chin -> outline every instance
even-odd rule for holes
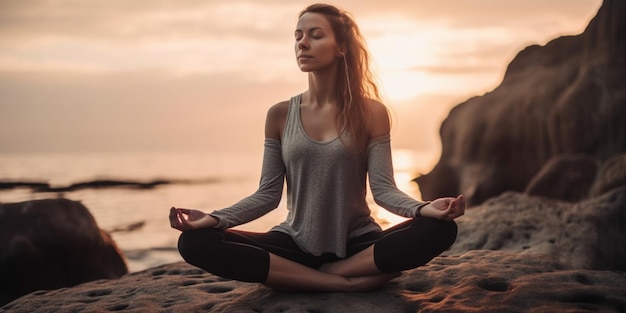
[[[301,72],[305,72],[306,73],[315,71],[315,69],[308,66],[299,66],[299,70],[300,68]]]

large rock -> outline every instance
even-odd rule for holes
[[[620,186],[626,186],[626,154],[620,154],[622,155],[617,155],[611,158],[604,163],[598,174],[598,176],[593,185],[590,192],[590,196],[598,196]]]
[[[86,207],[79,202],[63,199],[49,199],[15,203],[0,204],[0,306],[18,297],[36,290],[53,289],[76,285],[84,282],[107,278],[118,278],[128,272],[124,258],[109,235],[98,227],[95,220]]]
[[[598,161],[594,158],[587,155],[559,155],[549,160],[538,173],[531,180],[526,188],[525,193],[534,196],[542,196],[572,202],[576,202],[588,197],[592,186],[598,173]]]
[[[465,217],[458,219],[459,233],[456,242],[446,254],[460,254],[470,250],[481,249],[498,250],[512,253],[548,255],[575,268],[626,271],[626,221],[626,187],[614,189],[602,196],[575,203],[562,202],[541,197],[534,197],[514,192],[507,192],[467,211]]]
[[[108,312],[113,311],[136,312],[329,312],[337,313],[372,312],[537,312],[624,312],[626,308],[626,274],[617,272],[584,270],[574,270],[546,256],[530,254],[521,255],[482,250],[469,252],[461,256],[438,257],[424,267],[407,272],[402,276],[393,280],[383,290],[366,293],[286,293],[274,291],[259,285],[221,279],[184,263],[169,264],[143,271],[129,274],[117,280],[102,280],[83,284],[75,287],[51,291],[38,291],[23,297],[1,308],[10,312]]]
[[[454,108],[441,126],[442,153],[438,163],[431,172],[416,179],[424,199],[429,200],[443,196],[455,196],[463,192],[470,205],[476,205],[505,191],[524,191],[533,177],[551,158],[561,155],[583,154],[603,163],[612,156],[626,152],[626,87],[626,0],[605,0],[596,15],[582,34],[557,38],[544,46],[530,46],[520,52],[509,65],[502,82],[496,89],[482,96],[469,99]]]

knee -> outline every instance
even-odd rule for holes
[[[441,245],[441,247],[445,250],[452,246],[456,240],[458,233],[458,227],[456,221],[448,221],[436,219],[426,218],[415,222],[419,225],[420,229],[428,229],[428,233],[434,238],[438,238],[437,242]]]
[[[454,221],[447,221],[442,228],[443,233],[444,231],[443,238],[447,238],[447,248],[448,248],[453,245],[456,240],[458,233],[458,226],[456,222]]]
[[[197,250],[196,244],[197,240],[192,232],[188,231],[183,231],[179,237],[178,242],[178,250],[183,259],[190,264],[190,258],[192,258],[192,253]]]
[[[434,253],[432,257],[439,255],[449,249],[455,243],[457,236],[458,231],[458,227],[455,221],[435,220],[435,227],[431,234],[432,238],[438,238],[431,242],[433,251]]]
[[[186,259],[185,256],[189,253],[187,252],[193,251],[192,245],[195,240],[194,241],[193,235],[191,235],[189,231],[183,231],[180,235],[178,241],[178,246],[177,244],[178,250],[179,252],[184,259]]]
[[[212,229],[201,229],[197,230],[193,230],[187,231],[182,232],[179,237],[178,244],[178,250],[180,254],[187,263],[194,264],[196,263],[197,256],[202,253],[206,253],[213,241],[212,238],[216,237],[214,233],[217,233]]]

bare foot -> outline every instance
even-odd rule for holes
[[[349,281],[349,291],[354,292],[364,292],[377,290],[381,288],[389,281],[397,277],[401,276],[400,272],[396,273],[386,273],[378,275],[371,276],[355,277],[350,277],[346,279]]]

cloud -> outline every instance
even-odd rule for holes
[[[296,18],[296,10],[293,5],[238,1],[112,1],[95,0],[91,1],[8,1],[0,3],[0,70],[28,70],[115,71],[162,69],[177,73],[192,73],[196,72],[212,74],[235,73],[245,74],[261,80],[273,79],[295,68],[292,47],[292,31]]]
[[[14,70],[26,66],[52,69],[69,68],[73,70],[124,70],[159,68],[183,72],[199,72],[246,71],[254,75],[285,74],[284,70],[293,69],[292,34],[297,14],[309,2],[280,0],[266,1],[150,1],[64,0],[56,1],[34,0],[7,0],[0,3],[0,68]],[[537,34],[558,33],[573,26],[558,23],[570,20],[582,25],[579,19],[571,16],[592,15],[599,2],[586,0],[558,1],[527,1],[523,2],[507,0],[455,1],[449,0],[427,1],[392,0],[383,2],[347,0],[340,4],[355,14],[369,42],[383,41],[391,49],[406,51],[412,46],[422,50],[464,49],[468,45],[491,45],[495,41],[513,41],[522,39],[526,43],[535,43],[552,37],[536,38]],[[429,46],[422,49],[420,43]],[[425,62],[432,63],[432,57]]]
[[[282,35],[275,30],[290,29],[296,18],[293,6],[286,4],[269,5],[265,3],[240,1],[109,1],[103,0],[81,1],[20,1],[10,0],[2,3],[0,7],[0,37],[24,40],[51,37],[62,37],[87,40],[120,41],[151,41],[167,39],[210,38],[226,38],[232,36],[239,37],[244,36],[264,41],[278,39]]]
[[[222,149],[253,145],[259,141],[266,107],[306,88],[306,75],[298,72],[293,59],[293,29],[298,14],[310,1],[269,0],[265,1],[239,0],[161,0],[110,1],[106,0],[2,0],[0,7],[0,151],[37,151],[180,148],[216,147]],[[484,91],[496,85],[509,60],[526,45],[545,42],[563,33],[573,33],[582,28],[600,5],[600,0],[515,1],[511,0],[418,0],[361,1],[344,0],[339,5],[353,13],[369,43],[381,77],[385,78],[393,105],[403,110],[401,124],[407,125],[417,121],[436,129],[431,120],[423,121],[429,106],[419,106],[419,113],[406,99],[424,102],[420,95],[438,93],[436,98],[446,102],[444,95],[455,97]],[[400,141],[418,146],[436,139],[410,139],[413,133],[405,127],[395,133]],[[443,109],[432,100],[433,115],[440,116]]]
[[[359,17],[368,18],[374,16],[379,16],[388,14],[404,16],[412,20],[430,23],[437,22],[455,28],[491,27],[496,24],[509,27],[524,26],[544,20],[550,20],[553,25],[569,21],[577,22],[579,19],[572,19],[573,16],[585,16],[587,20],[594,15],[601,4],[601,0],[553,0],[549,1],[535,0],[520,1],[516,0],[485,0],[467,1],[445,0],[414,0],[370,1],[358,1],[354,0],[346,2],[345,8],[353,7]],[[576,26],[584,27],[584,23]]]
[[[265,41],[280,41],[286,35],[290,37],[298,12],[310,2],[281,0],[267,1],[204,1],[196,0],[178,1],[174,0],[152,1],[144,0],[122,1],[93,0],[89,1],[73,0],[58,1],[34,0],[6,0],[0,3],[0,38],[14,42],[63,37],[78,39],[136,42],[174,39],[243,37]],[[555,24],[570,20],[580,24],[578,19],[573,20],[572,16],[593,16],[601,1],[579,0],[527,1],[505,0],[460,1],[450,0],[419,0],[362,1],[348,0],[339,5],[353,12],[359,22],[390,17],[401,17],[426,24],[439,21],[455,28],[532,25],[539,21],[541,27],[550,26],[543,21],[547,20]]]

